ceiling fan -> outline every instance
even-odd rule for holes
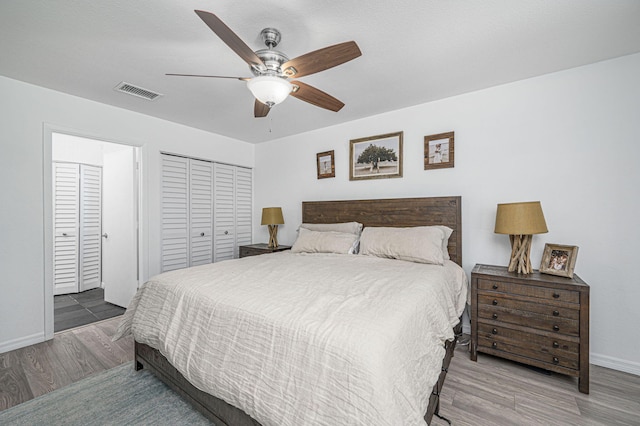
[[[169,76],[179,76],[235,79],[247,82],[247,86],[255,97],[254,110],[254,117],[266,117],[273,106],[285,100],[290,95],[296,98],[322,108],[337,112],[344,106],[342,102],[330,95],[314,87],[296,80],[290,80],[319,72],[347,62],[361,56],[361,51],[354,41],[344,42],[311,52],[290,60],[285,54],[274,49],[281,40],[280,32],[273,28],[266,28],[260,33],[267,48],[255,52],[248,46],[225,24],[215,15],[207,11],[195,10],[195,12],[214,33],[248,64],[254,78],[168,73]]]

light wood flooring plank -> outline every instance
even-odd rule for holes
[[[34,397],[32,393],[28,382],[20,361],[17,351],[12,351],[6,353],[0,354],[0,410],[2,410],[18,404],[24,401],[32,399]]]
[[[590,394],[586,395],[578,391],[577,378],[556,374],[547,374],[542,370],[536,369],[514,362],[480,353],[477,362],[470,361],[467,347],[459,347],[452,360],[441,397],[440,414],[451,420],[454,425],[495,426],[529,425],[562,426],[581,426],[640,425],[640,377],[592,365],[591,372]],[[436,426],[447,425],[444,421],[434,417],[432,424]]]

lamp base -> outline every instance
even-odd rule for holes
[[[510,262],[508,268],[508,272],[515,272],[523,274],[529,274],[533,273],[533,270],[530,258],[530,254],[532,239],[532,235],[510,235],[510,240],[512,248]]]
[[[277,236],[278,225],[268,225],[269,233],[269,240],[268,247],[270,248],[274,248],[278,247]]]

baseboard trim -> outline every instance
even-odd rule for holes
[[[640,363],[637,363],[616,358],[604,355],[591,353],[590,356],[590,363],[596,365],[607,368],[640,376]]]
[[[4,353],[7,352],[24,347],[43,342],[46,340],[44,332],[39,333],[0,343],[0,353]]]

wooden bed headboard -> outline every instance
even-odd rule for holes
[[[307,223],[336,223],[356,221],[362,223],[364,227],[371,226],[404,227],[420,226],[445,225],[454,230],[449,240],[448,250],[451,260],[462,267],[461,196],[452,196],[450,197],[407,198],[358,200],[302,202],[302,222]]]

